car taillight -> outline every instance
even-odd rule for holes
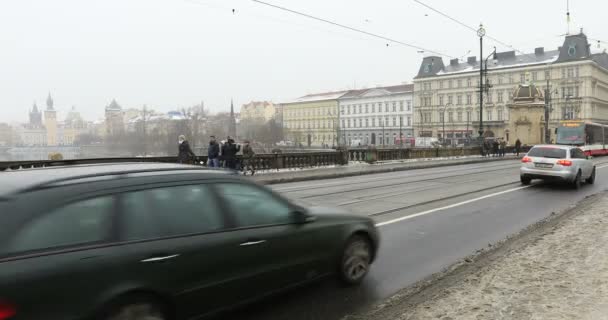
[[[572,165],[572,161],[568,160],[565,160],[561,159],[563,160],[559,160],[558,159],[557,164],[564,166],[570,166]]]
[[[7,320],[16,315],[16,310],[14,306],[5,302],[0,301],[0,320]]]
[[[527,163],[532,162],[532,159],[528,157],[523,157],[521,161],[523,163]]]

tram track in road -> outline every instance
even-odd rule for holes
[[[507,183],[485,188],[474,190],[431,200],[422,202],[415,204],[393,208],[381,211],[376,212],[369,215],[371,217],[376,217],[381,216],[392,213],[417,207],[431,204],[456,198],[470,194],[474,194],[480,192],[493,189],[504,187],[511,185],[519,184],[519,181],[514,181],[516,182]],[[608,161],[602,162],[595,163],[596,169],[602,169],[608,167]],[[535,187],[539,185],[539,183],[528,186],[518,187],[510,190],[517,190],[530,187]],[[480,197],[480,199],[493,195],[492,194]],[[497,192],[498,195],[502,192]],[[510,191],[507,190],[503,192]]]
[[[324,188],[339,187],[344,185],[344,183],[338,182],[333,182],[331,183],[327,183],[317,184],[310,186],[292,187],[278,188],[274,189],[275,191],[283,193],[283,194]],[[429,173],[415,174],[407,175],[407,178],[411,178],[428,176],[441,174],[445,174],[455,172],[462,172],[463,168],[457,169],[443,170],[435,172]],[[405,175],[399,175],[398,177],[380,178],[366,178],[365,183],[403,179]],[[486,169],[499,167],[504,168],[512,167],[514,168],[519,166],[519,163],[515,164],[507,165],[501,164],[484,166],[479,169]],[[425,170],[421,168],[422,169],[414,169],[408,171]],[[487,170],[480,173],[488,172],[495,170]],[[448,178],[453,176],[445,176],[442,178]],[[464,167],[468,164],[463,164]],[[377,173],[380,174],[387,174],[385,173]],[[475,169],[474,167],[469,169]],[[453,175],[456,176],[461,176],[459,175]]]
[[[394,187],[396,186],[405,185],[423,182],[427,182],[447,179],[473,175],[482,174],[490,172],[494,172],[497,170],[486,170],[482,171],[472,172],[454,175],[444,176],[432,178],[427,178],[401,182],[396,183],[384,184],[377,187],[380,188]],[[361,187],[353,189],[343,190],[332,192],[327,192],[320,194],[316,194],[298,197],[299,200],[326,196],[331,195],[343,194],[347,193],[360,191],[369,190],[370,186]],[[511,166],[509,167],[502,167],[505,169],[514,169],[517,167]],[[389,180],[397,179],[398,178],[393,178]],[[318,188],[310,188],[313,189],[319,189]],[[519,167],[519,165],[516,166]]]
[[[486,191],[518,184],[521,182],[515,181],[513,182],[505,183],[498,185],[487,187],[481,188],[443,197],[417,203],[393,208],[376,212],[368,215],[368,216],[373,217],[377,217],[396,212],[403,210],[406,210],[422,206],[440,202],[457,198],[464,196]]]

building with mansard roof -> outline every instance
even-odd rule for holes
[[[491,86],[484,95],[483,110],[483,136],[488,137],[504,137],[511,145],[518,139],[521,132],[515,133],[509,126],[512,107],[516,105],[518,109],[518,117],[523,117],[535,125],[529,130],[539,130],[538,134],[526,134],[527,137],[537,137],[544,128],[544,115],[525,117],[526,108],[521,109],[522,101],[515,101],[526,89],[518,87],[532,85],[545,95],[545,89],[550,89],[550,110],[549,127],[554,140],[554,129],[561,120],[572,119],[588,120],[600,123],[608,123],[608,54],[603,50],[591,46],[586,35],[582,31],[578,34],[565,36],[563,45],[555,50],[546,50],[541,47],[535,49],[534,53],[518,54],[514,51],[498,52],[495,58],[488,59],[487,78]],[[479,126],[479,81],[481,60],[477,57],[470,57],[465,61],[454,59],[445,64],[441,57],[435,56],[424,57],[414,81],[414,108],[415,136],[444,138],[447,143],[459,144],[478,136]],[[522,141],[522,143],[532,143],[532,141]]]
[[[401,85],[380,87],[351,91],[339,98],[340,122],[340,138],[342,142],[351,145],[368,145],[387,146],[408,144],[408,138],[413,137],[413,117],[412,110],[413,84],[403,84]]]

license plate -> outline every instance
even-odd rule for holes
[[[540,168],[552,168],[553,166],[553,164],[543,163],[535,163],[535,167]]]

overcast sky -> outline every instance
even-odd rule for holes
[[[315,92],[397,84],[413,80],[423,56],[417,50],[349,31],[246,0],[2,0],[0,12],[0,122],[25,121],[33,102],[43,105],[50,90],[61,119],[73,104],[89,121],[103,116],[103,109],[114,97],[124,108],[148,106],[159,111],[167,111],[203,102],[213,112],[229,109],[230,99],[234,98],[235,108],[251,100],[269,100],[278,102]],[[458,57],[479,54],[478,41],[475,33],[410,0],[266,0],[276,4]],[[554,49],[561,45],[566,30],[566,0],[488,0],[484,1],[420,0],[476,27],[483,21],[489,35],[528,53],[538,46]],[[571,0],[572,32],[578,32],[582,26],[589,37],[608,40],[605,18],[608,6],[605,1]],[[487,41],[486,51],[497,44]],[[499,51],[509,50],[498,44]]]

